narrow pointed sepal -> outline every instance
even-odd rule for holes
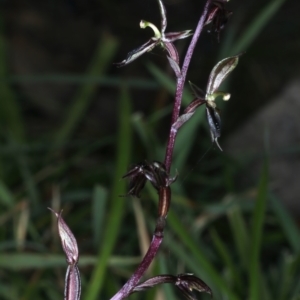
[[[177,121],[172,125],[172,129],[175,130],[177,130],[193,116],[197,108],[202,105],[207,103],[207,101],[203,99],[196,99],[190,103],[184,111],[182,115],[178,117]]]
[[[169,42],[173,42],[180,39],[184,39],[194,34],[192,32],[191,30],[185,30],[183,31],[177,32],[173,32],[165,33],[164,38],[164,40]]]
[[[173,70],[177,78],[180,77],[181,73],[181,71],[177,61],[176,61],[172,58],[169,56],[167,56],[167,58],[171,67]]]
[[[167,26],[167,22],[166,11],[165,7],[162,1],[163,0],[158,0],[159,7],[161,16],[161,32],[165,32]]]
[[[126,59],[118,63],[113,63],[118,67],[122,67],[132,62],[144,54],[151,51],[159,42],[159,41],[151,39],[150,40],[141,46],[129,52]]]
[[[129,186],[129,190],[127,194],[124,196],[128,196],[130,195],[135,197],[140,198],[140,193],[143,188],[144,188],[147,179],[144,174],[144,168],[147,166],[143,163],[140,163],[135,166],[125,174],[122,178],[128,178],[130,179]]]
[[[172,42],[167,42],[163,43],[163,46],[168,53],[171,59],[175,61],[178,66],[179,71],[180,70],[179,65],[179,55],[177,50],[175,46]],[[174,69],[172,66],[171,67]]]
[[[133,289],[132,293],[137,292],[144,291],[153,287],[160,284],[171,283],[175,283],[177,278],[176,276],[172,275],[160,275],[153,277],[138,285]]]

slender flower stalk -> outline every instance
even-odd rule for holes
[[[204,10],[199,21],[192,39],[187,51],[181,70],[181,75],[177,79],[176,91],[175,96],[175,100],[173,108],[171,123],[171,127],[168,140],[167,145],[164,162],[166,167],[166,171],[170,172],[172,162],[173,154],[177,132],[178,130],[173,128],[172,126],[177,120],[179,116],[182,100],[184,86],[189,65],[195,48],[208,16],[209,9],[211,1],[212,0],[208,0],[205,5]]]
[[[164,162],[166,174],[170,173],[171,166],[176,136],[178,130],[172,126],[177,120],[179,116],[181,105],[184,86],[189,65],[196,45],[207,19],[209,9],[211,0],[207,0],[205,6],[188,49],[180,72],[174,70],[177,78],[177,82],[175,98],[168,141],[166,151]],[[147,252],[139,266],[127,282],[110,300],[120,300],[129,296],[137,285],[148,268],[158,251],[162,241],[164,224],[162,226],[162,230],[155,230],[151,243]],[[159,227],[160,223],[165,221],[165,218],[158,218],[156,229]],[[167,25],[163,23],[166,18],[162,18],[162,30]],[[162,11],[162,2],[159,0],[160,8]],[[124,64],[129,60],[128,59],[122,63]],[[161,15],[165,16],[165,12]]]
[[[154,24],[142,20],[140,24],[141,28],[149,27],[154,31],[154,36],[144,44],[128,54],[126,59],[117,64],[119,67],[129,64],[147,52],[151,51],[157,46],[161,46],[167,53],[167,59],[176,76],[176,90],[169,134],[165,155],[164,163],[156,161],[139,163],[130,169],[123,177],[130,179],[128,195],[138,198],[148,180],[156,190],[158,195],[158,214],[152,240],[146,254],[140,264],[124,286],[113,296],[110,300],[121,300],[136,292],[147,290],[159,284],[172,284],[189,300],[196,300],[195,292],[204,292],[212,295],[212,291],[206,283],[192,274],[187,273],[174,276],[169,274],[155,276],[141,283],[141,279],[157,254],[163,240],[166,221],[171,202],[171,184],[177,179],[177,175],[171,178],[170,173],[176,137],[180,127],[192,117],[198,107],[205,105],[207,119],[213,143],[216,143],[219,147],[218,140],[221,134],[221,119],[214,99],[220,96],[225,100],[230,99],[230,94],[218,90],[223,81],[236,66],[240,55],[229,57],[217,63],[210,74],[205,94],[196,86],[191,84],[195,98],[180,115],[184,85],[186,80],[187,72],[197,43],[204,26],[211,23],[213,28],[219,39],[220,33],[231,14],[225,7],[225,3],[230,0],[207,0],[181,67],[179,56],[174,44],[175,40],[186,38],[192,34],[190,30],[165,33],[167,25],[166,10],[162,1],[158,0],[161,19],[161,26],[160,31]],[[65,281],[65,300],[79,300],[81,292],[80,272],[78,268],[79,252],[75,237],[63,219],[61,215],[50,209],[58,219],[58,230],[62,246],[68,265]]]

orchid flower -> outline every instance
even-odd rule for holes
[[[140,27],[144,29],[144,28],[148,27],[152,28],[153,32],[154,32],[154,36],[144,44],[136,49],[128,53],[127,58],[121,62],[116,64],[121,67],[130,63],[145,53],[149,52],[159,45],[168,52],[171,61],[175,61],[179,66],[179,58],[177,50],[174,45],[173,42],[180,39],[183,39],[191,35],[192,35],[191,30],[187,30],[178,32],[173,32],[165,33],[166,27],[167,27],[166,10],[161,0],[158,0],[160,10],[161,18],[161,31],[153,24],[145,20],[141,20]]]
[[[187,107],[182,114],[178,119],[172,126],[174,130],[178,130],[182,125],[192,117],[198,107],[205,104],[206,108],[206,117],[210,130],[212,141],[216,143],[220,150],[222,150],[218,142],[218,139],[221,135],[221,121],[220,112],[215,102],[215,99],[220,96],[225,101],[229,100],[231,95],[228,93],[223,92],[218,90],[220,86],[230,73],[234,70],[238,63],[239,58],[241,54],[226,58],[218,62],[214,67],[210,73],[205,93],[199,88],[195,84],[190,83],[191,88],[195,98]]]

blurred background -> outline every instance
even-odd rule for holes
[[[138,28],[141,18],[160,26],[159,4],[154,0],[114,0],[64,1],[1,0],[0,49],[0,299],[62,299],[66,264],[57,231],[56,219],[46,207],[60,211],[75,235],[79,245],[83,300],[109,299],[130,276],[148,247],[157,213],[157,194],[148,183],[140,198],[122,197],[128,191],[128,182],[120,179],[134,163],[154,160],[163,161],[168,133],[176,78],[168,64],[164,51],[158,48],[121,69],[112,64],[122,61],[130,51],[145,43],[152,35],[152,30]],[[224,152],[212,145],[203,108],[179,131],[171,174],[179,173],[178,181],[172,185],[173,197],[163,245],[147,276],[162,274],[195,273],[213,289],[214,299],[287,300],[300,300],[300,234],[299,229],[300,125],[299,121],[300,103],[300,35],[299,2],[290,0],[232,0],[225,6],[234,13],[219,38],[205,27],[197,46],[186,78],[204,90],[211,70],[220,59],[244,52],[237,67],[226,81],[222,89],[231,93],[231,101],[218,104],[222,111],[223,130],[219,141]],[[203,9],[204,0],[167,0],[168,31],[194,30]],[[175,287],[165,286],[146,292],[132,295],[130,299],[182,299]],[[175,42],[182,58],[190,39]],[[187,106],[193,98],[187,84],[182,105]],[[208,295],[197,294],[198,299],[210,299]]]

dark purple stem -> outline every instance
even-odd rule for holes
[[[168,140],[165,157],[165,161],[164,161],[166,168],[167,173],[169,173],[171,168],[173,153],[177,131],[172,128],[172,126],[177,120],[179,116],[181,105],[184,86],[188,69],[194,50],[207,18],[209,7],[211,0],[207,0],[203,13],[199,21],[192,39],[186,54],[182,67],[181,72],[181,76],[177,78],[177,84],[176,89],[175,100],[172,114],[171,127]]]
[[[171,127],[168,140],[165,158],[166,170],[169,174],[171,166],[173,153],[177,131],[173,129],[172,125],[175,123],[179,116],[181,106],[183,90],[186,78],[187,71],[194,51],[196,45],[205,23],[207,16],[211,0],[207,0],[203,13],[199,21],[194,34],[191,42],[187,51],[182,67],[181,74],[177,79],[177,83],[174,106],[172,116]],[[150,264],[156,255],[163,239],[163,235],[155,235],[154,233],[152,241],[148,250],[142,261],[134,273],[127,282],[110,300],[120,300],[125,298],[129,296],[134,287],[138,284],[140,280],[148,268]]]
[[[163,239],[163,236],[158,236],[154,235],[149,248],[147,252],[139,266],[135,272],[126,283],[111,300],[120,300],[125,298],[129,296],[134,287],[138,284],[141,278],[149,266],[156,255],[161,243]]]

